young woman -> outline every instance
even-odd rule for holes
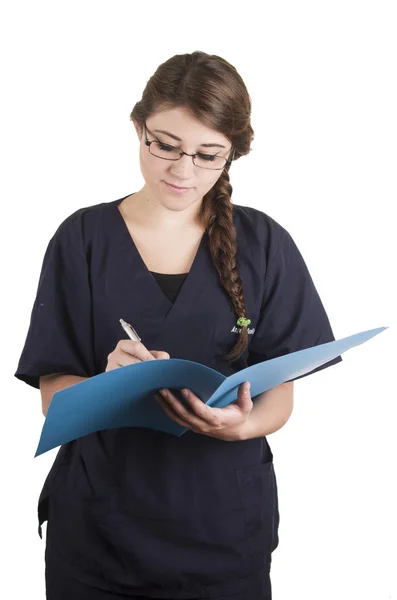
[[[61,223],[46,251],[28,335],[15,376],[40,390],[44,415],[55,392],[103,372],[143,360],[178,358],[198,361],[228,375],[253,364],[335,339],[330,324],[305,262],[289,233],[266,213],[250,207],[233,204],[229,172],[232,162],[249,153],[253,132],[250,122],[251,104],[244,82],[233,66],[218,56],[197,52],[172,57],[156,70],[131,114],[140,144],[140,166],[145,182],[144,188],[119,200],[83,207]],[[270,556],[278,544],[279,513],[272,453],[266,436],[281,428],[292,414],[293,382],[287,382],[251,400],[248,382],[240,387],[238,401],[222,409],[211,409],[187,389],[187,408],[173,392],[165,390],[155,396],[168,415],[190,430],[180,438],[145,428],[125,428],[100,431],[62,446],[45,483],[39,502],[39,526],[47,519],[46,570],[47,599],[56,600],[139,598],[266,600],[271,599]],[[118,319],[130,321],[142,339],[141,343],[126,339]],[[340,357],[320,368],[339,362]]]

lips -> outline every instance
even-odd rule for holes
[[[187,189],[191,189],[187,187],[181,187],[176,185],[169,182],[164,182],[171,186],[175,188],[176,189],[184,190]]]

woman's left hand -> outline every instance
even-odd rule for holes
[[[189,429],[194,432],[228,441],[245,440],[246,424],[253,406],[250,394],[250,382],[245,382],[239,386],[237,402],[222,408],[213,408],[207,405],[191,391],[185,389],[181,391],[189,407],[185,406],[170,390],[160,390],[160,393],[155,394],[156,399],[170,418],[180,425]]]

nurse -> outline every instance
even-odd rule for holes
[[[130,114],[139,140],[140,165],[145,184],[140,190],[112,202],[95,203],[76,211],[59,226],[46,250],[28,333],[15,376],[40,390],[44,415],[55,392],[109,370],[140,361],[174,358],[194,360],[229,375],[255,363],[334,340],[330,323],[306,265],[289,232],[264,212],[233,203],[229,173],[232,162],[249,153],[253,136],[250,98],[242,79],[233,66],[220,57],[200,52],[174,56],[158,67]],[[179,438],[151,429],[127,427],[96,432],[61,447],[44,485],[38,505],[40,534],[42,523],[48,520],[45,551],[47,599],[56,600],[136,598],[271,600],[270,558],[278,543],[278,494],[272,454],[267,437],[287,423],[293,408],[293,382],[288,382],[251,399],[248,381],[239,388],[238,402],[221,409],[207,407],[189,390],[163,390],[155,396],[167,415],[190,430]],[[135,326],[142,342],[129,340],[119,325],[120,317]],[[315,370],[340,362],[340,357]]]

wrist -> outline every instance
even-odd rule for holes
[[[246,420],[238,430],[238,440],[245,441],[257,437],[261,437],[261,434],[257,433],[254,426],[255,419],[253,419],[250,413]]]

